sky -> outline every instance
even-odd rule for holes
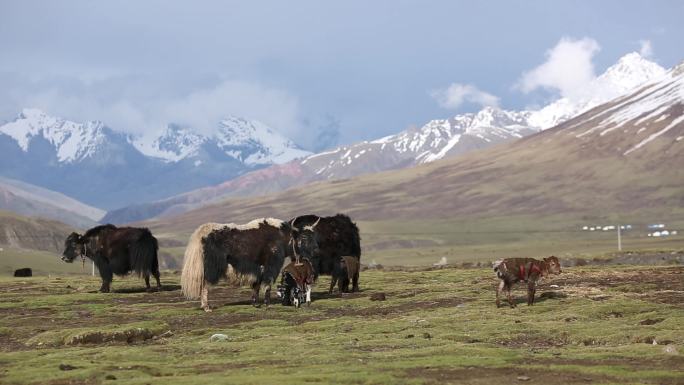
[[[335,145],[375,139],[438,119],[491,106],[509,109],[535,108],[562,96],[571,95],[625,54],[635,51],[668,68],[684,60],[683,1],[397,1],[151,1],[64,1],[0,0],[0,122],[14,119],[24,107],[41,108],[48,113],[76,121],[99,120],[116,129],[138,135],[151,135],[172,122],[210,134],[222,117],[233,115],[262,121],[308,150],[318,150]]]

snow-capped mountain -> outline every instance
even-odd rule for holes
[[[198,156],[203,146],[212,146],[219,149],[227,155],[249,166],[285,163],[294,159],[304,157],[312,153],[300,149],[291,141],[259,121],[250,121],[236,117],[230,117],[219,122],[217,131],[213,135],[203,136],[194,132],[190,129],[171,124],[157,137],[150,138],[140,137],[133,140],[134,146],[143,154],[170,162],[174,162]]]
[[[599,140],[616,143],[611,150],[616,151],[624,157],[632,157],[658,150],[670,155],[682,151],[678,150],[672,151],[672,146],[682,147],[684,138],[684,62],[664,73],[665,74],[628,94],[616,99],[589,113],[581,115],[562,126],[564,134],[572,139],[587,142]],[[654,146],[657,150],[646,150],[650,146]]]
[[[560,99],[537,111],[509,111],[487,107],[476,113],[463,114],[447,119],[432,120],[420,128],[408,130],[376,140],[343,146],[282,165],[276,165],[249,173],[221,184],[192,191],[160,201],[109,212],[104,219],[119,223],[159,216],[177,214],[231,196],[248,196],[275,192],[316,181],[349,178],[364,174],[402,168],[435,161],[526,136],[554,126],[623,94],[630,92],[647,82],[664,77],[665,69],[645,59],[636,53],[629,53],[593,81],[581,97]]]
[[[663,67],[642,57],[639,53],[633,52],[624,56],[614,65],[610,67],[602,74],[592,81],[581,94],[571,97],[564,97],[530,114],[529,125],[543,129],[555,126],[594,107],[627,93],[651,80],[660,78],[665,75],[666,71]]]
[[[40,110],[26,108],[21,112],[16,120],[0,127],[0,132],[14,139],[23,152],[29,152],[29,146],[33,140],[45,140],[53,147],[58,161],[64,163],[75,163],[91,157],[104,148],[111,137],[117,135],[102,124],[102,122],[94,121],[80,124],[60,118],[49,116]],[[119,139],[125,140],[125,135],[119,135]]]
[[[0,126],[0,175],[64,193],[96,207],[112,208],[141,201],[149,201],[220,182],[271,164],[286,162],[312,154],[298,148],[294,143],[261,123],[237,118],[229,118],[219,122],[216,134],[209,136],[199,135],[187,128],[171,125],[158,136],[150,138],[136,137],[116,131],[97,121],[79,123],[51,116],[37,109],[24,109],[15,120]]]

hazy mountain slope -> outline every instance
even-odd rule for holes
[[[38,217],[62,221],[76,227],[89,227],[94,225],[104,216],[104,211],[84,204],[62,194],[15,180],[0,177],[0,209],[11,211],[26,216]]]
[[[61,254],[66,236],[75,230],[72,227],[63,223],[56,221],[26,217],[5,211],[0,210],[0,247],[5,248],[40,250]]]
[[[382,171],[405,168],[463,154],[508,141],[515,140],[560,123],[582,112],[618,96],[651,79],[662,77],[665,72],[663,68],[634,52],[623,57],[590,84],[584,94],[574,99],[563,98],[537,111],[508,111],[487,107],[478,112],[459,115],[449,119],[433,120],[420,128],[405,131],[370,142],[363,142],[330,150],[284,165],[278,165],[249,173],[218,185],[200,189],[159,201],[126,207],[108,212],[106,220],[118,223],[142,220],[157,216],[166,216],[179,213],[229,197],[262,195],[317,181],[348,178]]]
[[[542,216],[560,214],[591,217],[621,215],[625,217],[661,217],[671,215],[684,206],[684,140],[684,65],[679,65],[662,77],[630,94],[597,107],[556,127],[514,142],[434,163],[408,169],[365,176],[347,180],[318,183],[259,198],[229,200],[173,217],[149,222],[156,230],[187,233],[200,223],[211,221],[229,221],[238,222],[266,215],[287,218],[298,214],[314,212],[323,214],[345,212],[360,220],[407,220],[528,215]]]

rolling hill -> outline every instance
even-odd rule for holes
[[[34,250],[38,250],[56,253],[61,253],[63,250],[64,241],[67,235],[75,230],[71,226],[55,221],[42,219],[30,218],[4,211],[0,211],[0,247],[8,248]]]
[[[59,193],[16,180],[0,177],[0,210],[6,210],[27,216],[58,220],[76,227],[85,228],[94,226],[105,214],[103,210],[92,207]]]

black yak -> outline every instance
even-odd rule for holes
[[[69,263],[73,262],[78,257],[91,259],[99,271],[102,281],[100,291],[104,293],[109,292],[113,274],[122,276],[134,270],[140,276],[144,277],[147,290],[152,291],[149,282],[150,273],[155,277],[157,284],[157,289],[161,289],[160,276],[158,265],[158,241],[147,228],[119,227],[108,224],[91,228],[82,235],[74,232],[66,238],[62,260]]]
[[[360,265],[361,254],[359,230],[355,223],[347,216],[342,214],[328,217],[321,217],[314,215],[300,216],[289,220],[293,227],[303,230],[308,228],[313,229],[319,247],[318,252],[313,255],[311,259],[314,269],[316,278],[320,275],[333,275],[337,265],[343,256],[350,256],[356,258]],[[352,284],[352,291],[358,291],[358,273],[353,277]],[[328,293],[332,293],[333,286],[332,284]]]
[[[229,266],[235,275],[251,277],[252,302],[256,307],[261,286],[265,286],[264,303],[269,305],[271,285],[277,278],[287,256],[294,260],[311,255],[317,248],[312,231],[299,231],[286,222],[272,218],[255,219],[245,225],[209,223],[199,226],[191,236],[185,252],[181,282],[182,292],[189,299],[200,298],[202,310],[211,311],[208,300],[208,286],[217,284],[221,278],[227,278]]]
[[[21,268],[14,271],[14,277],[32,277],[32,269],[30,268]]]
[[[533,305],[536,288],[536,282],[542,278],[551,274],[561,274],[561,267],[558,258],[553,255],[540,261],[532,258],[512,258],[496,261],[493,266],[497,276],[500,280],[496,294],[496,306],[500,307],[500,294],[506,291],[509,304],[512,308],[516,306],[511,296],[511,288],[513,284],[522,281],[528,283],[528,296],[527,305]]]

